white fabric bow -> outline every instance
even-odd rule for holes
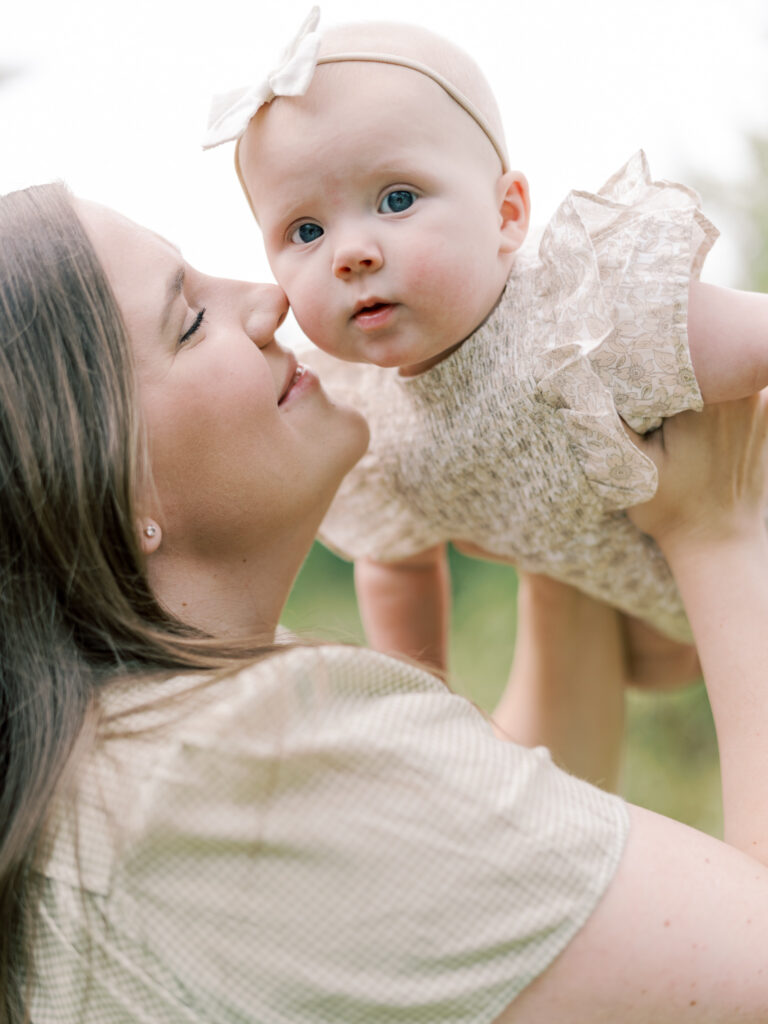
[[[207,132],[203,141],[203,148],[208,149],[239,138],[245,131],[250,121],[261,106],[272,101],[276,96],[296,96],[305,94],[314,74],[321,35],[316,30],[320,17],[319,6],[314,6],[303,23],[297,35],[282,55],[277,66],[259,83],[215,96],[211,102]]]

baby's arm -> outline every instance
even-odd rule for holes
[[[688,336],[693,366],[705,403],[710,404],[742,398],[755,393],[768,385],[768,294],[739,291],[693,281],[689,291]]]
[[[355,562],[355,581],[361,616],[369,644],[376,650],[405,655],[418,661],[430,668],[445,671],[447,667],[447,650],[450,609],[450,580],[446,547],[442,544],[400,561],[384,563],[366,559]]]

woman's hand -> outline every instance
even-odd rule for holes
[[[708,406],[700,413],[686,412],[667,420],[659,430],[645,437],[632,436],[638,447],[654,460],[659,472],[659,486],[653,500],[628,510],[629,516],[639,529],[653,536],[667,556],[681,546],[701,546],[737,537],[757,536],[764,531],[768,451],[768,395],[761,393],[742,400]]]

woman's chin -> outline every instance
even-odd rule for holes
[[[344,475],[353,468],[366,452],[370,442],[370,429],[367,421],[360,411],[348,405],[334,402],[338,410],[343,413],[346,421],[344,427],[343,446],[347,451],[348,463],[344,470]]]

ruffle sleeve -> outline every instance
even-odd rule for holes
[[[640,434],[656,428],[666,418],[687,409],[701,409],[702,400],[691,362],[687,336],[688,289],[719,233],[700,210],[698,194],[683,185],[652,180],[645,155],[640,151],[595,194],[578,190],[569,194],[547,226],[538,249],[540,262],[535,331],[545,340],[535,355],[533,372],[542,397],[564,420],[583,470],[610,512],[652,497],[656,484],[656,470],[623,433],[619,416]]]

